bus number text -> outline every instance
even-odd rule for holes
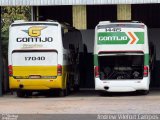
[[[25,61],[41,61],[45,60],[45,57],[43,56],[39,57],[25,57]]]
[[[120,32],[121,30],[121,28],[106,28],[106,31],[109,32]]]

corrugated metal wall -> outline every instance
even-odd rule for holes
[[[33,6],[44,6],[49,5],[47,6],[54,5],[96,5],[100,4],[98,5],[103,4],[133,4],[148,3],[160,3],[160,0],[0,0],[0,5],[3,6],[9,6],[7,5],[14,6],[12,5],[17,6],[15,5],[19,6],[18,5],[30,6],[28,5]]]

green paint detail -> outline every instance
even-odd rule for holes
[[[99,33],[98,34],[98,44],[127,44],[130,40],[130,39],[125,32],[101,32]]]
[[[135,34],[139,39],[137,43],[138,44],[144,44],[144,32],[134,32]]]
[[[98,55],[96,54],[94,54],[94,66],[98,66]]]
[[[97,44],[129,44],[127,43],[131,40],[125,32],[100,32],[98,33]],[[134,32],[134,33],[137,37],[139,39],[137,43],[135,44],[144,44],[144,32]]]
[[[144,57],[144,65],[149,65],[149,58],[150,60],[149,56],[150,58],[149,54],[145,54]]]

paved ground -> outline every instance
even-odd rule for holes
[[[76,114],[106,114],[111,113],[109,114],[120,113],[127,113],[125,114],[132,113],[136,113],[140,114],[147,113],[151,113],[153,114],[160,113],[160,90],[153,90],[155,91],[151,91],[149,95],[145,96],[136,95],[132,93],[118,94],[116,93],[104,96],[99,96],[96,92],[92,91],[82,91],[78,93],[62,98],[56,97],[34,96],[30,98],[17,98],[16,95],[4,95],[4,96],[0,98],[0,113],[24,114]]]

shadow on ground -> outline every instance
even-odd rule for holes
[[[72,92],[67,96],[64,97],[122,97],[137,96],[159,96],[160,94],[160,89],[151,89],[149,93],[150,94],[144,95],[140,94],[142,93],[134,92],[101,92],[93,90],[81,90],[77,92]],[[33,94],[29,96],[28,96],[24,98],[65,98],[63,97],[59,97],[58,93],[54,92],[55,91],[52,91],[48,92],[33,92]],[[3,96],[16,96],[16,95],[15,91],[13,94],[9,93],[8,93],[5,95]]]

